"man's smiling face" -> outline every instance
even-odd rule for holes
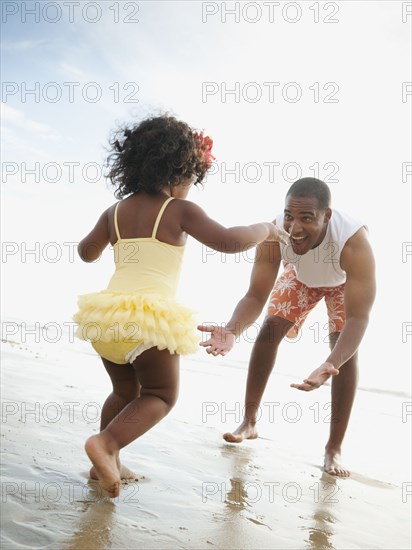
[[[296,254],[301,255],[305,254],[311,249],[319,245],[322,241],[326,233],[328,223],[332,213],[331,209],[320,210],[317,198],[311,197],[295,197],[289,194],[286,199],[284,214],[284,228],[290,235],[290,239],[293,250]]]

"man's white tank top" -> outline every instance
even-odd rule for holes
[[[336,287],[342,284],[346,281],[346,272],[341,268],[340,261],[341,253],[348,239],[354,235],[361,227],[365,227],[363,223],[339,211],[333,209],[331,218],[329,221],[325,236],[321,244],[303,255],[299,255],[294,252],[291,244],[287,245],[280,244],[282,259],[285,262],[294,265],[298,280],[309,287]],[[284,214],[282,213],[276,217],[276,225],[283,228]]]

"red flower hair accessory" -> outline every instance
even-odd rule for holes
[[[205,136],[203,129],[200,133],[196,132],[193,134],[195,139],[197,143],[198,149],[203,153],[203,157],[204,161],[208,168],[210,168],[213,161],[217,158],[212,155],[213,140],[209,136]]]

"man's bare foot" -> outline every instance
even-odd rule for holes
[[[132,481],[130,480],[137,481],[139,479],[137,474],[125,466],[121,464],[119,459],[118,458],[117,463],[120,472],[120,476],[122,481]],[[98,480],[97,471],[96,473],[96,468],[93,466],[90,470],[89,474],[90,478],[94,480]]]
[[[234,443],[239,443],[246,439],[257,439],[258,435],[255,423],[251,423],[250,421],[245,421],[232,433],[228,432],[223,435],[223,437],[227,442]]]
[[[117,455],[108,450],[102,435],[98,434],[90,437],[86,442],[85,447],[86,452],[93,464],[99,483],[103,490],[107,492],[108,496],[114,498],[118,496],[120,492],[121,483],[120,472],[117,462]]]
[[[339,477],[350,477],[350,472],[342,466],[340,462],[341,456],[339,451],[326,449],[325,452],[324,471],[331,475]]]

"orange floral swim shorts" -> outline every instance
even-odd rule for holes
[[[345,323],[344,294],[345,283],[336,287],[309,287],[297,280],[296,273],[293,264],[286,264],[285,269],[274,285],[270,298],[267,311],[267,315],[282,317],[293,323],[293,326],[288,330],[287,335],[290,338],[295,338],[311,310],[324,298],[327,308],[329,324],[329,334],[341,332]]]

